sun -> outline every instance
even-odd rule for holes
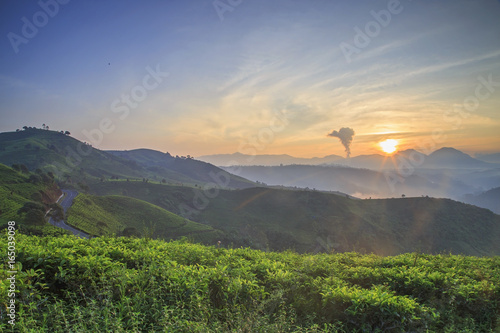
[[[387,140],[380,142],[379,145],[384,152],[388,154],[391,154],[398,150],[397,149],[398,141],[393,139],[387,139]]]

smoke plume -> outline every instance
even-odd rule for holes
[[[339,131],[334,130],[326,136],[332,137],[336,137],[339,138],[343,146],[345,147],[346,157],[349,158],[351,153],[350,148],[350,146],[353,140],[353,138],[355,134],[354,130],[350,128],[346,128],[342,127]]]

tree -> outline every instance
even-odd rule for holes
[[[36,192],[31,195],[31,199],[35,201],[36,202],[42,202],[42,196],[40,192]]]
[[[402,194],[402,198],[405,198],[407,196],[404,194]]]
[[[45,216],[45,209],[41,203],[31,201],[26,203],[18,210],[18,214],[24,214],[24,220],[26,224],[33,225],[43,225],[45,222],[44,214]]]
[[[43,211],[35,210],[31,210],[26,213],[24,219],[25,223],[31,225],[42,225],[46,222],[44,217],[45,215]]]
[[[60,204],[56,203],[52,203],[49,207],[51,208],[51,210],[50,214],[54,219],[59,220],[64,220],[64,210],[62,206]]]
[[[29,172],[28,168],[25,166],[27,165],[21,164],[18,166],[20,167],[20,171],[23,173],[24,173],[28,174]]]

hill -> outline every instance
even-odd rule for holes
[[[112,235],[118,235],[155,238],[162,239],[174,239],[186,236],[198,241],[204,241],[214,244],[222,237],[221,233],[208,226],[193,222],[147,202],[125,196],[93,196],[80,193],[75,199],[73,204],[67,213],[67,223],[93,236]]]
[[[186,158],[173,157],[170,154],[148,149],[138,149],[127,151],[107,151],[108,153],[133,162],[156,174],[166,174],[169,172],[174,172],[189,177],[191,184],[193,181],[201,183],[214,183],[217,185],[222,184],[221,187],[236,188],[245,188],[252,187],[254,184],[246,179],[230,174],[211,164],[186,157]]]
[[[18,273],[16,277],[16,332],[317,332],[497,332],[499,327],[500,295],[500,257],[483,258],[448,255],[426,255],[411,253],[394,257],[380,257],[355,253],[310,255],[301,255],[292,252],[268,253],[247,249],[226,249],[179,242],[166,242],[157,240],[103,237],[86,240],[69,237],[32,237],[17,235],[16,244],[23,249],[16,258]],[[9,282],[6,270],[0,270],[0,303],[1,331],[11,331],[7,316]],[[0,252],[7,253],[7,237],[3,233],[0,237]]]
[[[359,251],[384,255],[390,255],[418,250],[428,253],[450,252],[459,254],[478,255],[500,254],[500,217],[488,210],[446,199],[420,198],[355,200],[338,195],[314,191],[255,188],[239,190],[220,190],[212,197],[203,197],[200,190],[177,186],[114,181],[97,184],[90,190],[96,195],[125,194],[146,201],[193,220],[213,227],[224,232],[223,245],[250,246],[257,249],[282,250],[291,248],[301,252],[324,251]]]
[[[112,178],[117,179],[145,179],[175,183],[181,183],[193,186],[200,185],[220,179],[224,180],[223,184],[229,187],[239,188],[252,186],[251,182],[235,176],[215,167],[202,162],[184,158],[175,158],[162,153],[148,150],[141,150],[129,152],[111,152],[101,151],[60,132],[32,128],[28,128],[22,131],[0,133],[0,162],[7,165],[22,164],[33,170],[39,168],[53,173],[61,185],[65,187],[73,187],[80,183],[86,186],[79,186],[83,189],[90,183]],[[152,156],[149,160],[145,155]],[[214,177],[209,176],[213,173]]]
[[[15,169],[0,164],[0,227],[4,227],[8,221],[13,221],[27,233],[41,234],[46,233],[52,234],[59,233],[58,229],[51,226],[45,221],[44,215],[50,208],[57,209],[56,201],[62,193],[54,181],[53,175],[49,173],[45,173],[40,170],[34,173],[29,172],[26,168],[22,168],[18,165],[14,165]]]
[[[484,208],[489,209],[497,214],[500,214],[500,187],[497,187],[477,195],[468,195],[463,197],[462,201]]]

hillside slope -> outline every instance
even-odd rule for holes
[[[463,201],[484,208],[489,209],[495,213],[500,215],[500,187],[497,187],[477,195],[472,195],[464,196]]]
[[[358,251],[389,255],[420,250],[426,253],[450,252],[459,254],[480,255],[500,254],[500,217],[488,210],[446,199],[419,198],[365,200],[354,200],[342,196],[314,191],[298,191],[257,188],[230,191],[220,190],[215,197],[203,197],[202,191],[185,187],[126,182],[104,182],[92,188],[93,193],[101,195],[125,193],[130,196],[155,204],[177,214],[184,214],[192,220],[213,226],[225,233],[224,242],[261,249],[281,250],[291,248],[300,252],[323,251]]]
[[[175,158],[157,151],[141,150],[130,152],[111,152],[101,151],[60,132],[31,128],[22,131],[0,133],[0,162],[7,165],[18,164],[24,164],[31,170],[39,168],[53,172],[60,183],[64,182],[64,187],[71,187],[78,183],[88,184],[110,178],[121,179],[129,178],[134,179],[146,179],[165,182],[186,184],[191,186],[217,182],[217,179],[224,179],[223,184],[230,188],[242,188],[254,186],[251,182],[239,177],[230,174],[216,167],[203,162],[182,158]],[[143,154],[138,156],[141,151],[151,155],[156,162],[153,166]],[[211,173],[216,175],[215,179],[211,177]]]
[[[0,163],[0,228],[5,227],[8,221],[14,221],[16,224],[16,228],[20,228],[24,233],[37,235],[46,234],[56,235],[59,234],[66,234],[66,232],[50,225],[46,221],[45,213],[51,208],[57,209],[58,204],[54,204],[62,193],[62,192],[54,182],[53,175],[49,173],[45,173],[40,170],[32,174],[28,170],[15,165],[16,170]]]
[[[125,196],[103,196],[99,197],[80,193],[75,199],[73,204],[68,212],[67,223],[89,234],[97,236],[106,235],[116,235],[144,237],[163,239],[174,239],[186,236],[198,241],[205,241],[211,244],[215,244],[221,233],[208,226],[193,222],[147,202]]]
[[[0,163],[0,222],[5,222],[11,220],[23,221],[18,211],[26,202],[37,202],[46,206],[56,201],[62,192],[47,174],[43,174],[44,178],[34,173],[21,173]]]
[[[254,186],[252,182],[239,176],[233,175],[211,164],[190,158],[176,157],[171,156],[170,154],[148,149],[137,149],[128,151],[107,151],[108,153],[133,162],[143,167],[152,172],[159,174],[169,172],[173,172],[184,175],[201,183],[214,183],[220,187],[237,188],[246,188]]]

